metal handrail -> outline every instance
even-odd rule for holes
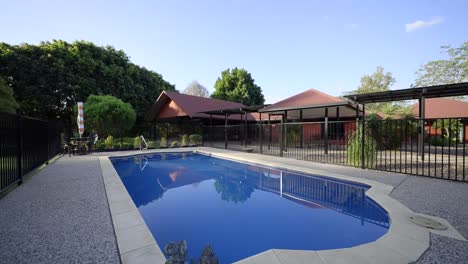
[[[140,135],[140,140],[141,138],[140,143],[140,151],[146,150],[148,149],[148,145],[143,135]],[[145,146],[143,149],[142,146],[142,141],[145,145]]]

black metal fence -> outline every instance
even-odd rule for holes
[[[461,181],[468,181],[467,151],[468,131],[468,118],[456,118],[452,119],[416,119],[366,120],[363,130],[361,121],[312,122],[273,124],[258,124],[204,127],[203,131],[205,146],[235,150],[248,151],[269,155],[333,164],[350,166],[446,179]]]
[[[0,113],[0,194],[13,185],[22,182],[22,177],[50,159],[60,152],[61,143],[60,140],[60,134],[63,128],[58,122],[39,120],[8,113]]]

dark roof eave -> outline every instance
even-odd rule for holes
[[[426,98],[449,97],[454,96],[461,96],[468,95],[468,81],[463,83],[458,83],[443,85],[439,85],[423,87],[412,88],[379,92],[363,94],[346,95],[344,97],[354,101],[360,104],[386,102],[406,100],[412,100],[421,98],[423,96]]]

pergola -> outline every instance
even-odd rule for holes
[[[251,106],[247,107],[235,108],[216,110],[200,112],[200,113],[207,114],[209,115],[210,123],[210,133],[211,135],[212,123],[212,117],[213,115],[218,116],[224,116],[225,121],[224,124],[225,147],[227,150],[228,142],[228,136],[227,132],[228,120],[229,115],[236,114],[242,115],[241,116],[241,122],[243,118],[244,124],[244,133],[246,133],[247,128],[248,116],[246,116],[250,113],[258,112],[258,110],[265,107],[265,105],[261,105],[257,106]],[[244,138],[244,145],[246,145],[246,138]],[[261,119],[261,114],[260,116],[260,121]]]
[[[462,82],[464,83],[459,83],[412,88],[379,92],[362,94],[345,95],[345,98],[359,105],[362,105],[362,108],[365,109],[365,104],[371,103],[390,102],[408,100],[419,100],[419,127],[419,147],[418,151],[423,161],[424,159],[423,143],[424,135],[425,103],[425,99],[430,98],[461,96],[468,95],[468,82]],[[364,120],[364,114],[363,116],[363,122]]]

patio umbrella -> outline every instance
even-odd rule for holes
[[[81,137],[84,132],[84,112],[83,107],[84,109],[83,102],[78,102],[78,112],[77,121],[79,133],[80,137]]]

